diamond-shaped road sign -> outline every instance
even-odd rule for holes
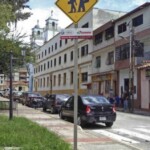
[[[57,6],[71,19],[74,23],[78,23],[79,20],[94,6],[98,0],[57,0],[56,3]]]

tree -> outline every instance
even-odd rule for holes
[[[0,25],[0,69],[3,73],[7,74],[9,72],[9,68],[10,64],[9,63],[10,58],[9,55],[11,50],[13,52],[13,56],[17,58],[21,57],[21,49],[25,48],[27,51],[27,59],[25,60],[29,60],[31,55],[29,46],[22,41],[21,38],[23,38],[24,34],[23,35],[19,33],[16,38],[12,33],[14,32],[10,30],[10,29],[13,24],[15,24],[16,27],[18,21],[28,19],[31,15],[31,13],[29,12],[23,12],[22,10],[25,8],[31,8],[27,5],[25,4],[30,0],[1,0],[0,3]],[[22,65],[23,62],[18,60],[15,60],[15,67]]]

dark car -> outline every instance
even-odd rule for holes
[[[108,127],[111,127],[116,119],[116,113],[114,105],[110,104],[108,100],[103,96],[83,95],[82,96],[78,96],[78,125],[85,126],[83,125],[89,124],[93,124],[101,122],[102,123],[106,123],[104,124]],[[60,110],[59,115],[61,119],[68,118],[69,118],[73,119],[74,115],[74,111],[73,113],[74,107],[74,96],[71,96],[62,106]]]
[[[45,98],[38,93],[30,92],[23,92],[22,97],[21,95],[21,100],[22,104],[30,107],[39,108],[43,106],[43,101],[44,103]]]
[[[62,104],[66,101],[67,101],[70,96],[71,95],[65,94],[49,94],[51,95],[46,95],[46,99],[43,104],[43,111],[47,111],[45,110],[49,109],[51,113],[58,113]]]

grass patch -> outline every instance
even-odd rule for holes
[[[50,132],[45,128],[38,125],[25,118],[21,117],[14,117],[12,121],[8,120],[8,117],[4,116],[0,116],[0,149],[6,147],[21,147],[21,150],[72,150],[71,145],[62,140],[59,136],[54,133]]]

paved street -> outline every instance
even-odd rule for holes
[[[112,128],[106,128],[104,125],[100,124],[93,126],[88,126],[85,128],[78,127],[78,149],[81,150],[98,150],[102,149],[113,150],[119,149],[117,150],[149,150],[150,144],[150,117],[146,117],[144,116],[125,113],[117,112],[118,116],[117,115],[117,120]],[[70,122],[62,120],[59,119],[58,114],[43,113],[41,109],[34,109],[18,104],[18,108],[14,113],[15,116],[22,116],[27,118],[47,128],[47,129],[56,133],[60,136],[66,141],[72,144],[73,144],[74,131],[73,124]],[[4,114],[9,115],[8,111],[1,111],[0,114]]]

